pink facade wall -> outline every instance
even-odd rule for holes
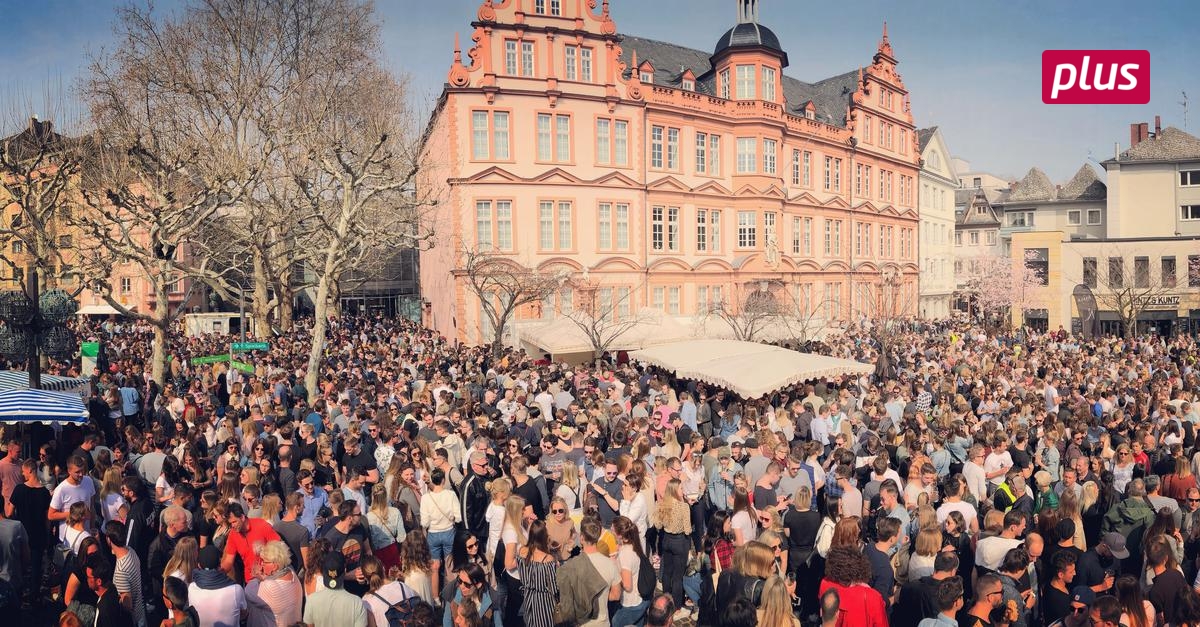
[[[810,308],[837,318],[877,314],[879,283],[886,272],[897,277],[916,314],[918,153],[912,117],[885,33],[874,62],[863,70],[856,93],[847,96],[847,129],[785,111],[779,55],[760,48],[734,50],[715,59],[715,71],[741,64],[776,70],[775,100],[720,98],[668,86],[641,84],[636,70],[624,79],[619,37],[604,4],[592,12],[582,0],[562,0],[560,16],[534,14],[534,0],[484,1],[467,60],[458,50],[424,145],[424,185],[441,188],[435,226],[437,244],[422,256],[421,276],[428,323],[443,333],[466,342],[480,341],[480,306],[453,271],[461,266],[461,251],[490,241],[499,252],[528,267],[565,269],[602,286],[631,291],[629,310],[660,305],[671,315],[693,316],[719,287],[724,300],[764,281]],[[591,81],[584,81],[579,65],[567,81],[567,47],[591,49]],[[738,173],[738,139],[754,139],[754,173]],[[840,189],[825,189],[825,157],[840,161]],[[810,155],[808,181],[793,181],[793,152]],[[720,137],[718,149],[706,146],[703,168],[695,146],[700,134]],[[626,126],[626,160],[617,161],[616,124]],[[880,170],[891,172],[891,193],[880,197]],[[774,141],[774,173],[767,172],[766,141]],[[553,316],[543,307],[529,307],[522,317]],[[528,44],[533,50],[534,72],[524,75]],[[879,123],[888,122],[891,137],[880,146]],[[869,166],[871,180],[858,182],[855,172]],[[884,107],[877,97],[885,88],[893,94]],[[549,121],[549,134],[539,134],[539,117]],[[514,48],[518,75],[509,75]],[[832,240],[827,254],[825,243],[827,220]],[[507,216],[501,209],[511,207],[511,243]],[[718,211],[717,236],[709,220]],[[906,179],[907,194],[901,198],[901,177]],[[617,223],[618,207],[629,223]]]

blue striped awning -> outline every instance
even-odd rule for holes
[[[86,378],[73,378],[41,374],[41,389],[55,391],[76,391],[82,389],[86,389],[90,381]],[[18,390],[28,388],[28,372],[15,370],[0,370],[0,391]]]
[[[27,389],[0,392],[0,423],[31,423],[83,425],[87,423],[88,413],[82,400],[77,393]]]

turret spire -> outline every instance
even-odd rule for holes
[[[758,0],[736,0],[737,4],[737,24],[748,23],[758,23]]]

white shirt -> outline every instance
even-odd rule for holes
[[[200,620],[200,627],[238,627],[240,623],[240,617],[241,611],[247,609],[247,605],[244,590],[241,586],[235,584],[214,590],[202,589],[192,582],[188,587],[188,599],[191,606],[195,608]]]
[[[617,560],[617,564],[620,571],[629,570],[631,574],[631,580],[633,584],[631,591],[625,591],[622,587],[621,602],[621,607],[631,607],[639,605],[643,600],[637,589],[637,585],[640,568],[640,559],[634,550],[631,545],[623,545],[618,549]]]
[[[376,627],[386,627],[389,623],[386,617],[386,613],[390,606],[410,598],[419,597],[417,592],[402,582],[394,581],[384,585],[374,593],[368,593],[364,595],[364,599],[375,619]]]
[[[91,477],[85,475],[78,486],[73,485],[68,481],[64,481],[57,486],[53,492],[50,507],[59,512],[68,513],[72,504],[76,502],[83,502],[91,508],[92,501],[97,493],[95,482]],[[66,526],[65,519],[60,525],[60,539]]]
[[[614,584],[620,585],[621,579],[617,566],[612,559],[597,552],[586,554],[588,558],[596,569],[606,586],[597,603],[599,610],[597,617],[593,620],[582,623],[579,627],[607,627],[609,623],[607,593]]]
[[[485,554],[490,561],[494,559],[500,539],[504,523],[505,512],[503,507],[492,502],[488,506],[485,512],[485,519],[488,524],[489,531]]]
[[[983,469],[986,474],[991,474],[996,471],[1002,469],[1009,469],[1014,465],[1010,453],[1006,449],[999,452],[994,451],[986,457]],[[1005,474],[1000,474],[989,479],[992,484],[998,486],[1004,482]]]
[[[977,501],[981,501],[987,497],[987,483],[985,470],[974,462],[968,460],[963,467],[963,476],[966,481],[968,489]]]

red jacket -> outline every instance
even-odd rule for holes
[[[838,618],[835,623],[836,627],[888,627],[889,624],[884,601],[880,593],[865,583],[858,583],[848,586],[843,586],[822,578],[818,592],[822,595],[829,589],[835,589],[839,596],[840,609]]]

